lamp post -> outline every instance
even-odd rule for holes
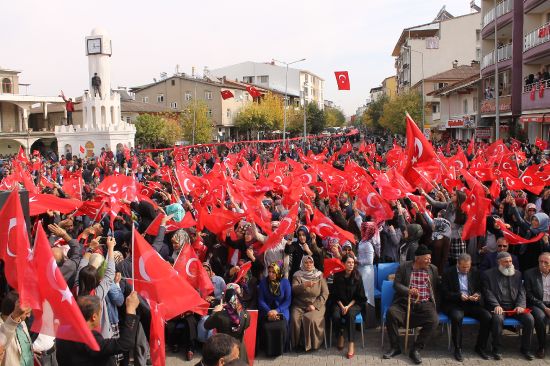
[[[272,60],[275,61],[285,65],[286,66],[285,77],[285,84],[284,105],[284,112],[283,131],[283,147],[285,146],[286,134],[286,128],[287,118],[286,113],[287,103],[288,81],[288,73],[289,65],[290,65],[307,60],[304,58],[290,62],[286,62],[277,60]]]
[[[493,7],[494,15],[494,37],[495,35],[493,58],[494,56],[495,68],[495,114],[495,140],[498,140],[500,136],[500,104],[499,87],[498,64],[498,43],[497,30],[498,32],[497,25],[497,4],[496,0],[494,0],[494,9]]]
[[[421,68],[422,86],[421,84],[422,91],[421,89],[422,97],[422,115],[421,128],[423,135],[424,133],[425,117],[425,84],[424,78],[425,80],[424,73],[424,72],[423,52],[417,51],[418,50],[414,50],[409,46],[406,47],[410,52],[415,52],[420,54],[421,56]],[[412,68],[408,67],[411,71],[412,74],[412,69]],[[411,82],[412,80],[412,75],[411,76]]]

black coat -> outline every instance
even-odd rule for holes
[[[361,277],[355,278],[350,277],[348,278],[345,277],[345,271],[334,274],[332,290],[331,296],[336,304],[339,300],[345,307],[354,299],[357,305],[362,306],[367,300],[365,295],[364,288]]]
[[[543,310],[546,308],[543,302],[543,288],[542,275],[538,267],[534,267],[524,272],[524,278],[523,276],[525,290],[526,294],[527,304],[528,307],[536,306]]]
[[[444,308],[448,308],[453,305],[462,305],[460,286],[457,268],[456,266],[452,266],[443,273],[441,286],[442,300],[442,304]],[[468,287],[469,295],[477,294],[482,295],[481,278],[479,271],[472,267],[468,274],[467,281],[468,279]]]
[[[498,268],[493,268],[484,272],[482,277],[483,285],[483,294],[485,301],[485,305],[488,310],[493,310],[496,306],[501,306],[502,298],[502,294],[500,289],[499,280],[503,276],[500,272]],[[510,279],[510,289],[511,297],[514,303],[513,307],[519,307],[526,308],[526,294],[522,282],[522,276],[521,272],[516,270],[514,275]]]
[[[128,352],[134,347],[139,320],[137,316],[128,314],[125,320],[121,325],[119,339],[104,339],[99,332],[94,330],[92,333],[98,344],[100,349],[98,352],[92,350],[85,344],[66,340],[56,339],[56,356],[59,366],[112,366],[116,365],[113,356],[120,353]]]

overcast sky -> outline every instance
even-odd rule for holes
[[[285,61],[307,58],[300,65],[325,79],[325,97],[343,108],[347,115],[351,115],[368,97],[370,88],[378,86],[385,77],[395,74],[394,63],[391,52],[403,28],[432,21],[443,4],[455,16],[469,13],[469,0],[339,0],[222,1],[218,0],[194,1],[192,8],[187,1],[132,1],[112,0],[76,1],[12,0],[3,2],[0,29],[0,66],[22,71],[20,82],[32,84],[28,93],[35,95],[57,95],[62,88],[66,95],[77,96],[88,88],[87,61],[84,48],[84,39],[94,27],[101,26],[111,35],[113,45],[112,66],[112,87],[141,85],[150,82],[162,72],[173,74],[178,63],[182,72],[190,73],[193,65],[202,72],[205,65],[212,69],[244,61],[267,62],[274,58]],[[333,71],[349,70],[351,91],[338,91]]]

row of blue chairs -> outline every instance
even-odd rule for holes
[[[383,280],[381,288],[381,343],[383,348],[384,342],[385,325],[387,312],[392,303],[395,291],[393,285],[393,281]],[[446,328],[448,343],[448,349],[451,349],[451,325],[449,317],[445,314],[439,311],[439,323]],[[517,327],[521,327],[521,322],[514,318],[504,318],[504,326]],[[476,319],[469,317],[463,317],[463,325],[475,325],[480,323]]]

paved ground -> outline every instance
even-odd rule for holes
[[[381,360],[382,352],[380,340],[380,328],[365,331],[365,349],[361,348],[361,339],[360,332],[357,333],[356,356],[351,360],[346,360],[344,351],[338,351],[335,346],[335,339],[333,339],[333,347],[328,350],[322,349],[314,352],[300,353],[291,352],[275,359],[268,359],[261,354],[256,358],[255,366],[278,366],[309,365],[313,366],[336,365],[409,365],[413,364],[407,356],[402,354],[391,360]],[[473,350],[476,334],[472,328],[464,334],[464,362],[460,363],[454,360],[451,353],[447,351],[447,334],[437,334],[433,339],[433,344],[428,345],[422,353],[424,365],[496,365],[496,361],[492,360],[486,361],[480,358]],[[519,352],[519,339],[516,333],[505,331],[504,341],[504,359],[497,364],[502,365],[527,365],[531,366],[550,365],[550,355],[544,360],[536,359],[530,362],[526,361]],[[198,352],[192,362],[184,361],[183,351],[177,355],[167,352],[167,366],[173,366],[178,365],[191,366],[196,364],[200,359]],[[534,339],[533,347],[536,347],[536,340]],[[384,347],[387,348],[387,336]]]

